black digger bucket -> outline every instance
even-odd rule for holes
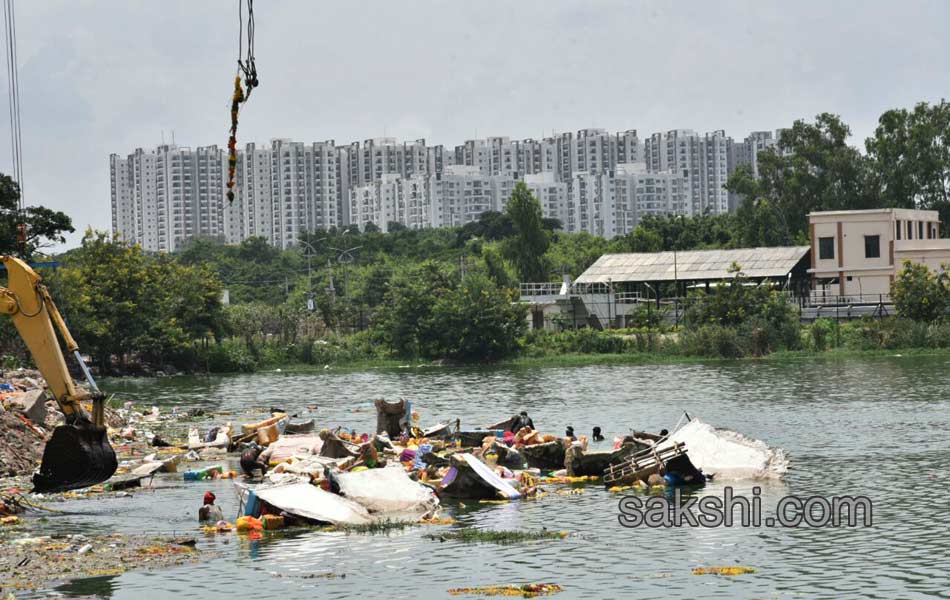
[[[39,471],[33,475],[34,492],[57,492],[88,487],[107,480],[114,474],[117,468],[117,460],[115,452],[108,441],[105,429],[96,427],[88,423],[72,425],[63,425],[56,428],[46,445]]]

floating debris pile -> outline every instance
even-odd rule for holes
[[[670,443],[683,443],[688,447],[692,461],[705,472],[714,474],[719,479],[782,479],[788,471],[789,460],[785,451],[780,448],[771,448],[763,441],[750,438],[738,432],[718,428],[694,418],[670,436]]]

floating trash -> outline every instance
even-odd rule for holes
[[[545,595],[552,595],[557,593],[563,591],[562,587],[556,584],[550,583],[535,583],[518,586],[512,585],[502,585],[460,588],[449,589],[448,593],[452,595],[471,595],[494,596],[518,596],[527,598]]]
[[[486,543],[509,544],[529,541],[553,539],[563,539],[571,535],[566,531],[551,531],[544,529],[537,531],[504,531],[469,528],[460,529],[439,534],[428,534],[423,537],[443,541],[450,540],[471,543]]]
[[[734,576],[744,574],[756,573],[756,568],[745,566],[711,566],[709,567],[697,567],[692,570],[693,575],[709,575]]]

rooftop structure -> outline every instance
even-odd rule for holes
[[[585,284],[604,283],[646,283],[681,281],[703,282],[728,279],[734,276],[737,265],[745,276],[751,279],[774,279],[787,278],[804,260],[810,249],[807,245],[794,247],[752,248],[728,250],[712,250],[645,253],[604,254],[579,277],[575,283]]]

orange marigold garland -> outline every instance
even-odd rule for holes
[[[236,137],[240,104],[246,100],[245,94],[241,84],[241,78],[239,75],[235,77],[231,109],[231,124],[230,135],[228,143],[228,168],[227,197],[230,204],[234,199],[234,193],[237,158],[237,139]]]

